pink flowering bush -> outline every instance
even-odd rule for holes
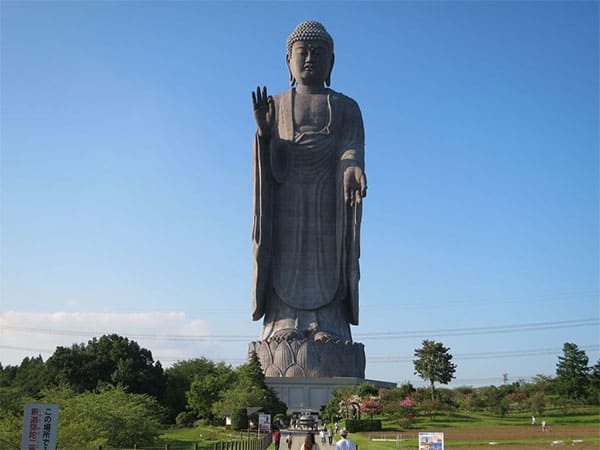
[[[383,406],[379,399],[368,399],[360,403],[360,409],[362,413],[368,414],[372,419],[374,415],[383,413]]]
[[[411,397],[407,396],[407,397],[399,402],[400,407],[402,408],[409,409],[414,407],[414,402]]]
[[[506,398],[510,404],[512,409],[519,411],[523,410],[525,401],[527,398],[527,394],[524,392],[513,392],[506,395]]]
[[[399,419],[397,421],[398,424],[404,427],[408,427],[414,422],[416,414],[415,407],[415,401],[410,397],[408,396],[398,402]]]

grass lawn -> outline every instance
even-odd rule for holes
[[[526,450],[547,449],[555,441],[562,441],[564,445],[573,445],[576,450],[600,449],[600,407],[589,407],[571,411],[550,410],[537,417],[538,425],[543,420],[547,420],[551,431],[543,434],[540,426],[531,426],[531,414],[511,414],[503,417],[478,413],[467,414],[458,412],[437,415],[433,417],[420,416],[415,424],[409,429],[400,428],[392,421],[384,419],[382,432],[374,433],[351,433],[350,437],[358,444],[359,450],[417,449],[417,437],[419,431],[442,431],[445,436],[445,446],[454,450],[476,450],[486,448],[518,450]],[[195,442],[200,449],[210,449],[215,442],[249,438],[248,433],[229,431],[219,427],[199,426],[201,427],[167,430],[160,436],[163,443],[169,443],[173,449],[192,448]],[[392,439],[387,441],[371,440],[374,438]],[[492,447],[489,442],[495,442]],[[274,449],[273,444],[268,449]],[[401,438],[398,443],[396,437]]]
[[[257,432],[251,433],[227,430],[223,427],[209,426],[198,426],[193,428],[181,428],[165,430],[160,436],[161,444],[163,445],[168,443],[171,448],[176,449],[190,449],[194,447],[194,444],[198,444],[198,450],[208,449],[212,449],[213,444],[220,442],[253,439],[257,437]]]

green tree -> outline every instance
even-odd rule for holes
[[[23,413],[18,414],[4,409],[5,408],[0,408],[0,448],[10,448],[15,449],[20,448],[23,425]]]
[[[213,366],[213,370],[203,376],[196,376],[187,393],[187,406],[196,413],[197,417],[205,418],[209,420],[213,420],[214,416],[212,409],[213,405],[222,398],[225,392],[235,383],[237,376],[229,366],[221,365]]]
[[[361,398],[366,399],[370,397],[375,397],[379,396],[379,391],[377,387],[372,383],[364,382],[355,389],[355,393],[361,397]]]
[[[68,348],[59,346],[47,362],[50,380],[56,383],[68,383],[77,392],[91,391],[105,384],[125,386],[130,392],[150,395],[158,399],[162,398],[165,386],[164,374],[160,362],[154,362],[150,351],[139,346],[136,342],[120,336],[113,334],[91,339],[87,344],[75,344]]]
[[[397,389],[399,390],[398,394],[401,400],[412,395],[416,390],[412,384],[413,383],[411,383],[407,381],[400,385]]]
[[[556,379],[546,375],[541,374],[537,374],[527,386],[526,388],[528,392],[532,393],[539,392],[543,392],[546,396],[553,395],[557,393],[557,386]]]
[[[410,383],[406,382],[399,387],[395,387],[390,389],[381,389],[381,399],[384,414],[392,418],[403,417],[406,415],[407,407],[410,406],[410,411],[412,411],[414,406],[411,397],[415,390],[414,386]],[[407,398],[411,399],[410,403],[405,402]]]
[[[341,417],[339,413],[339,407],[338,405],[342,397],[342,389],[350,390],[349,386],[342,388],[333,389],[330,400],[326,404],[321,407],[321,416],[325,418],[329,422],[333,423],[333,422]]]
[[[50,378],[53,383],[59,384],[66,383],[73,387],[77,392],[82,392],[92,390],[97,386],[100,376],[96,374],[96,368],[93,363],[92,355],[86,353],[86,348],[84,344],[74,344],[70,347],[57,347],[54,353],[46,362]]]
[[[576,400],[585,398],[586,393],[589,381],[588,375],[590,370],[588,366],[588,358],[584,351],[579,349],[576,344],[566,342],[563,346],[563,355],[558,357],[556,372],[557,380],[557,386],[559,393],[569,399]]]
[[[207,387],[203,385],[211,383],[203,383],[206,377],[220,376],[222,374],[233,374],[233,369],[221,362],[217,364],[205,358],[197,358],[178,362],[171,367],[165,370],[166,388],[164,399],[164,403],[168,410],[168,419],[172,422],[180,413],[185,412],[194,411],[198,417],[206,417],[206,412],[209,411],[213,403],[217,397],[212,395],[207,396]],[[208,404],[207,408],[202,405]]]
[[[429,340],[424,340],[421,348],[415,350],[414,355],[417,358],[413,361],[415,369],[414,373],[419,375],[421,378],[430,382],[431,392],[431,401],[435,402],[435,383],[448,384],[454,377],[456,366],[452,361],[453,356],[449,352],[449,348],[444,347],[442,343]]]
[[[87,392],[76,394],[66,386],[44,390],[43,402],[60,403],[60,425],[58,435],[58,447],[63,448],[92,448],[100,445],[116,448],[131,448],[135,445],[150,445],[155,444],[162,426],[162,409],[156,400],[146,394],[135,394],[129,393],[122,387],[109,386],[96,392]]]
[[[233,411],[231,417],[231,425],[233,429],[238,431],[241,430],[248,430],[249,421],[247,412],[247,408],[241,408]]]
[[[346,388],[341,388],[339,391],[339,399],[337,407],[338,409],[338,415],[347,419],[354,418],[360,418],[360,404],[362,400],[360,396],[357,393],[356,387],[348,387]]]
[[[8,366],[4,368],[0,366],[0,388],[5,392],[9,392],[6,389],[21,396],[26,396],[36,398],[49,381],[47,368],[41,356],[29,358],[29,357],[24,358],[19,366]],[[3,395],[1,395],[4,401],[7,398]]]
[[[528,405],[532,413],[536,415],[540,415],[544,412],[546,404],[545,395],[543,392],[537,392],[528,398]]]
[[[283,414],[287,411],[287,406],[277,396],[274,390],[266,385],[260,362],[255,352],[251,353],[248,363],[241,366],[236,370],[236,378],[229,389],[224,392],[220,400],[214,403],[212,408],[213,414],[219,415],[226,411],[231,411],[249,407],[261,407],[264,412],[272,415]]]
[[[600,360],[598,360],[594,366],[590,370],[589,393],[590,391],[589,400],[594,404],[600,404]]]
[[[489,410],[494,411],[501,402],[503,398],[503,392],[495,386],[491,385],[478,388],[476,392],[477,392],[480,406]]]

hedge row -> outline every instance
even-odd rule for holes
[[[349,432],[354,433],[358,432],[381,431],[382,429],[382,425],[381,420],[375,419],[363,419],[359,420],[353,419],[346,419],[345,422],[345,427]]]

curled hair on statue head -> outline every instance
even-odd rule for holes
[[[333,53],[333,39],[322,24],[316,21],[308,20],[299,24],[290,35],[287,40],[287,54],[290,56],[293,43],[299,41],[322,41],[326,43],[332,53]]]

